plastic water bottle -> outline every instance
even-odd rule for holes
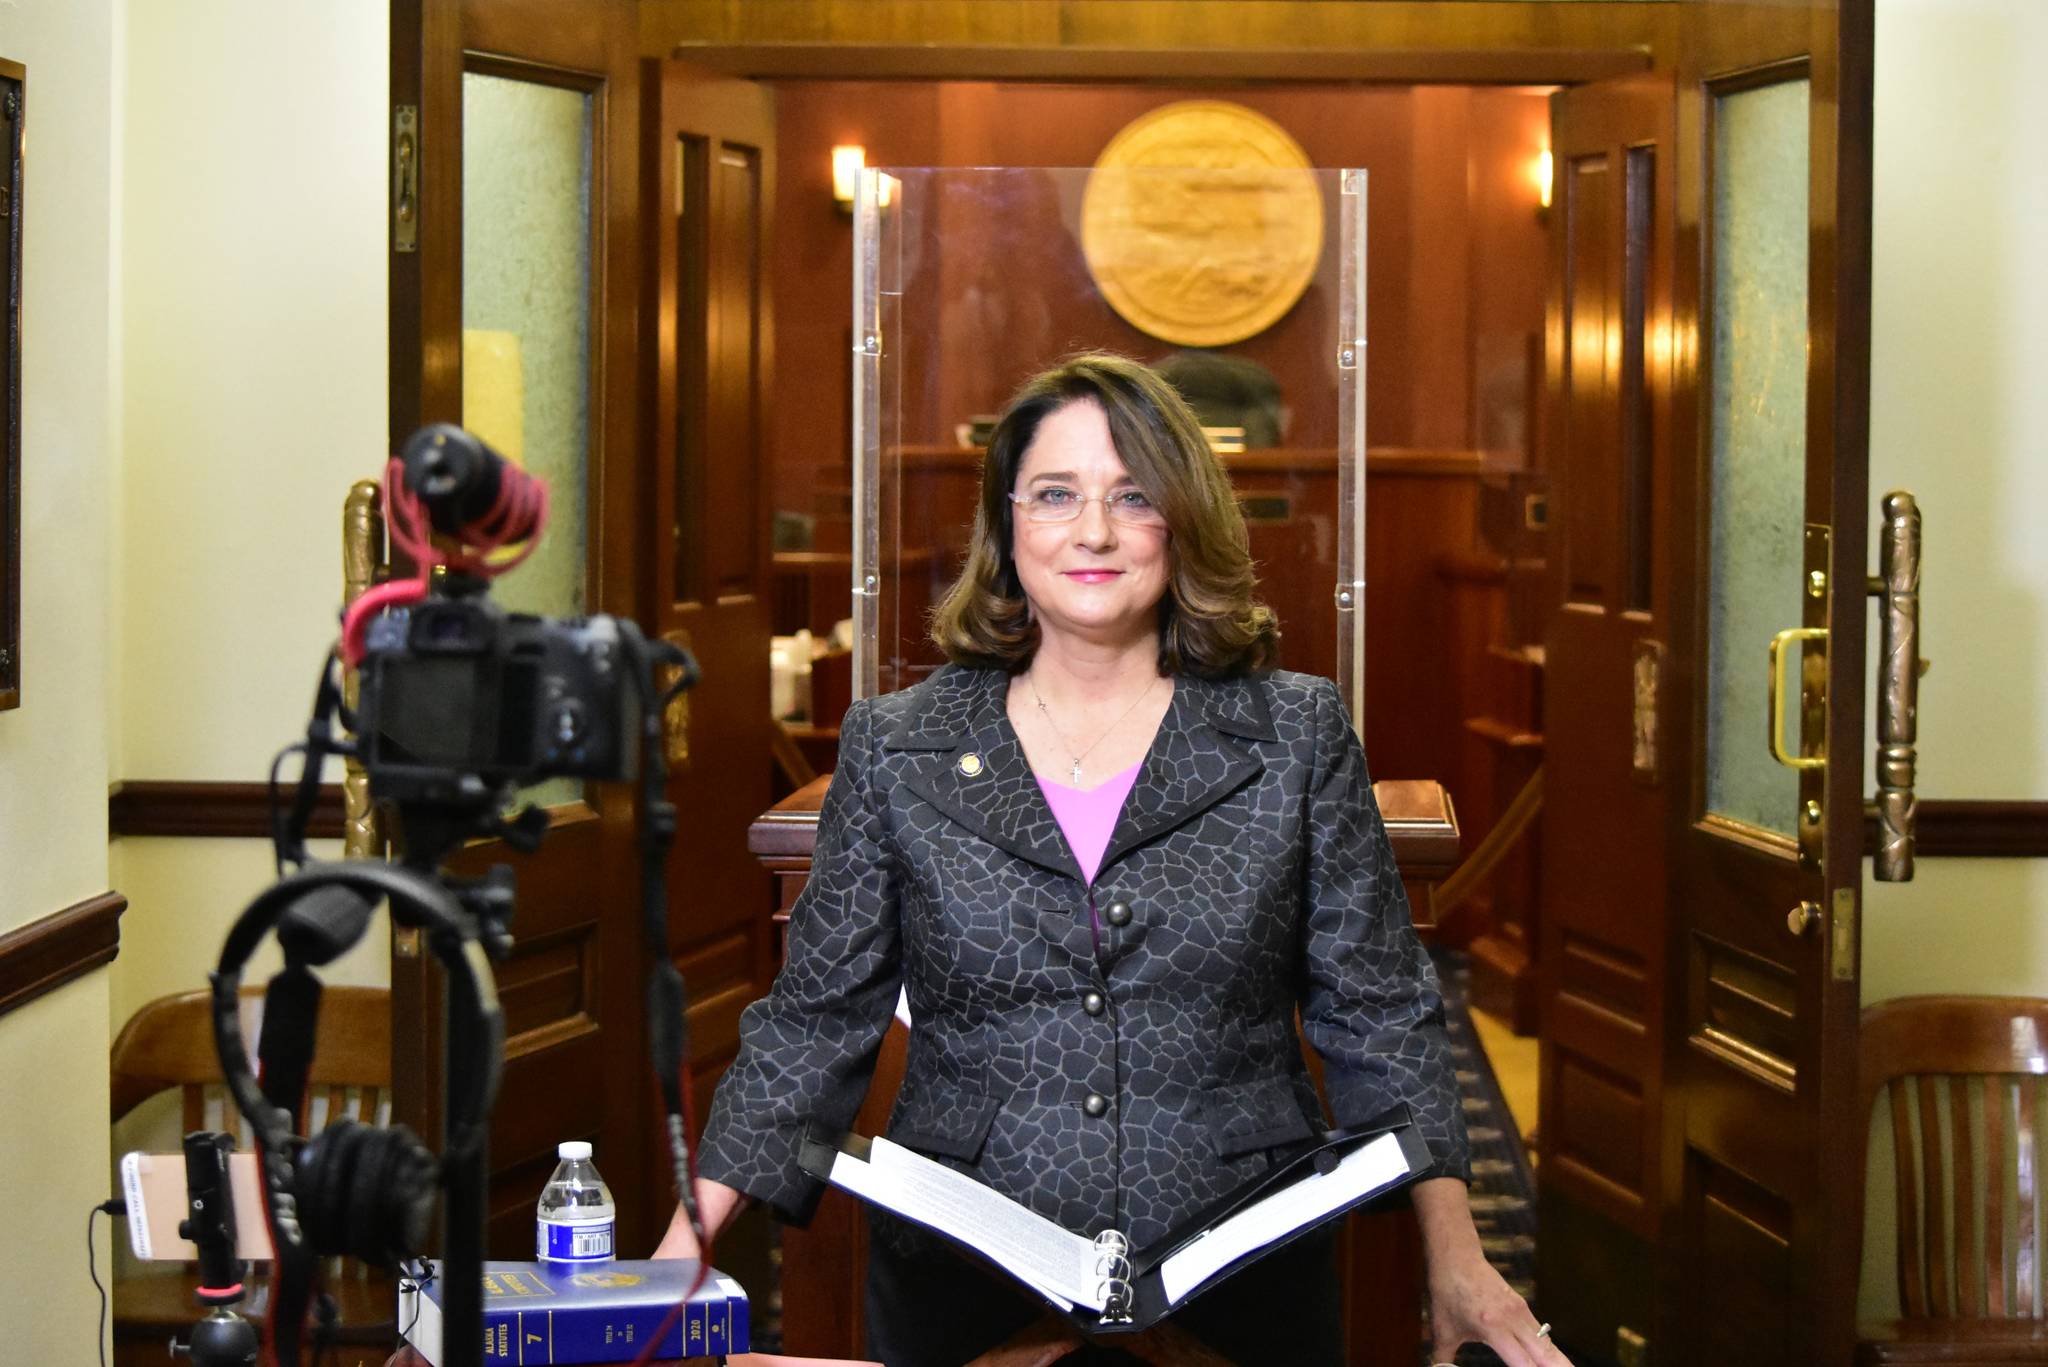
[[[592,1147],[588,1141],[565,1141],[558,1145],[559,1163],[543,1190],[537,1206],[537,1258],[542,1261],[592,1263],[613,1260],[615,1253],[615,1207],[613,1197],[591,1161]]]

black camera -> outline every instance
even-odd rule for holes
[[[427,599],[383,614],[367,630],[358,686],[357,724],[361,756],[374,797],[391,801],[478,802],[503,785],[557,777],[627,782],[637,776],[636,721],[645,703],[638,697],[616,619],[611,618],[553,619],[508,612],[484,594],[482,583],[451,575]]]

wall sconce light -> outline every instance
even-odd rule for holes
[[[865,164],[865,148],[859,145],[837,145],[832,148],[832,183],[835,202],[842,212],[851,212],[855,196],[858,175]]]
[[[1554,161],[1552,151],[1547,148],[1538,153],[1531,166],[1531,175],[1537,189],[1539,210],[1547,210],[1552,206],[1554,177]]]

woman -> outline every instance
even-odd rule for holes
[[[1336,1121],[1355,1124],[1405,1102],[1433,1158],[1413,1197],[1426,1245],[1438,1357],[1484,1339],[1513,1367],[1552,1367],[1566,1360],[1482,1255],[1466,1201],[1467,1149],[1432,970],[1416,939],[1355,734],[1329,681],[1273,670],[1278,627],[1255,591],[1244,526],[1228,480],[1183,401],[1150,370],[1116,356],[1081,355],[1027,383],[992,433],[970,556],[934,619],[934,637],[954,665],[915,687],[849,709],[808,886],[791,914],[787,961],[770,995],[747,1009],[739,1057],[722,1080],[700,1152],[702,1212],[713,1232],[750,1198],[802,1222],[821,1192],[795,1158],[806,1125],[849,1126],[902,987],[915,1024],[888,1136],[957,1167],[1084,1235],[1116,1227],[1140,1249],[1265,1171],[1270,1150],[1308,1137],[1323,1121],[1294,1024],[1320,1053]],[[888,1363],[955,1366],[1019,1333],[1048,1361],[1068,1346],[1018,1286],[975,1267],[909,1225],[871,1212],[868,1351]],[[1271,1255],[1187,1305],[1145,1349],[1171,1358],[1196,1354],[1188,1336],[1236,1362],[1336,1363],[1343,1340],[1329,1231]],[[690,1234],[679,1213],[660,1252],[688,1253]]]

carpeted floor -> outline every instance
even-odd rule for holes
[[[1446,1026],[1461,1093],[1472,1151],[1471,1206],[1487,1258],[1520,1295],[1533,1296],[1536,1224],[1534,1175],[1517,1127],[1473,1025],[1469,1009],[1469,968],[1467,955],[1454,949],[1436,948],[1430,950],[1441,980],[1446,1010]],[[1501,1360],[1487,1348],[1468,1345],[1455,1360],[1463,1367],[1497,1367]],[[1430,1361],[1426,1342],[1422,1362]]]

